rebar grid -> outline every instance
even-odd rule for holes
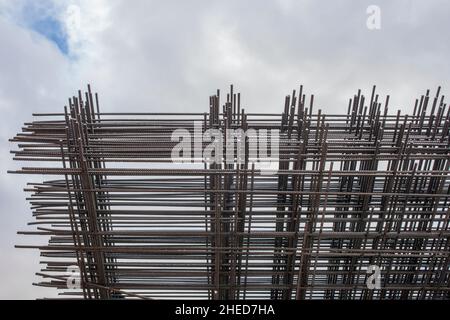
[[[429,91],[416,100],[412,115],[388,113],[389,95],[383,103],[373,88],[369,102],[359,91],[349,101],[347,114],[325,114],[314,108],[314,96],[306,97],[302,87],[285,98],[285,107],[281,114],[247,113],[241,106],[240,94],[231,89],[222,108],[219,91],[210,98],[209,113],[102,113],[99,109],[98,96],[89,90],[71,98],[63,113],[33,114],[39,119],[25,125],[11,141],[18,143],[18,150],[12,151],[15,160],[37,162],[41,167],[25,167],[12,173],[56,176],[40,183],[29,183],[27,189],[36,228],[19,234],[49,236],[48,245],[16,246],[39,249],[45,267],[38,273],[43,279],[36,285],[59,288],[66,298],[104,298],[281,299],[450,299],[450,237],[449,226],[450,208],[450,110],[439,90],[433,98]],[[172,163],[171,152],[176,143],[170,139],[174,130],[183,128],[194,134],[194,122],[201,123],[202,132],[211,129],[276,129],[280,131],[278,171],[273,175],[264,175],[245,157],[244,163]],[[367,270],[372,264],[381,268],[381,289],[369,289]],[[81,287],[77,290],[67,290],[68,268],[77,265],[81,275]],[[192,141],[192,158],[199,147],[199,141]]]

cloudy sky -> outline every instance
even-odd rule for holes
[[[435,90],[441,84],[445,95],[450,88],[450,2],[443,0],[302,1],[291,0],[265,1],[198,1],[42,0],[0,0],[0,159],[2,167],[0,175],[0,215],[0,298],[34,298],[53,294],[31,285],[39,268],[37,252],[13,249],[14,244],[23,244],[38,240],[17,236],[15,231],[29,229],[25,224],[31,220],[31,214],[22,189],[25,185],[26,177],[6,174],[6,170],[18,168],[18,164],[12,162],[9,150],[15,147],[7,142],[35,112],[60,111],[69,96],[89,83],[99,92],[103,111],[133,110],[150,112],[205,111],[208,106],[208,96],[218,88],[225,90],[232,82],[242,93],[242,101],[248,111],[264,111],[281,112],[285,95],[302,83],[307,91],[316,95],[316,106],[328,112],[346,112],[347,98],[360,88],[369,96],[371,85],[376,84],[381,95],[391,94],[391,107],[410,111],[415,98],[429,88]],[[367,29],[367,7],[375,4],[380,8],[381,30]]]

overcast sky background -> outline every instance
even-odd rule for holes
[[[348,99],[360,87],[369,97],[371,85],[376,84],[380,95],[391,94],[391,108],[411,111],[415,98],[429,88],[433,91],[441,84],[447,97],[450,86],[450,2],[445,0],[353,1],[298,1],[294,0],[260,1],[163,1],[78,0],[72,1],[0,0],[0,158],[2,169],[0,175],[0,298],[31,299],[44,296],[52,296],[55,292],[30,285],[38,279],[33,274],[39,270],[37,251],[14,249],[14,245],[46,241],[15,235],[18,230],[32,229],[25,224],[33,219],[22,189],[30,178],[6,174],[6,169],[17,169],[19,164],[12,162],[9,150],[15,146],[6,141],[19,131],[25,121],[30,121],[32,112],[60,112],[69,97],[89,82],[100,95],[101,109],[106,112],[122,110],[148,112],[208,111],[208,96],[218,88],[226,90],[232,82],[241,93],[243,105],[250,112],[282,112],[285,95],[302,83],[307,93],[316,95],[316,106],[328,112],[345,113]],[[367,7],[373,4],[381,8],[381,30],[370,30],[366,27]],[[43,177],[31,177],[38,181]]]

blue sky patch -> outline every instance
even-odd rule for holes
[[[33,21],[33,22],[30,26],[30,28],[44,36],[48,39],[56,44],[62,53],[66,55],[68,54],[68,48],[67,37],[62,27],[60,22],[55,19],[51,17],[46,17],[45,19]]]
[[[67,35],[63,25],[58,18],[58,11],[50,1],[41,1],[38,5],[36,1],[27,1],[22,10],[22,22],[29,28],[45,37],[56,45],[63,54],[68,55],[69,51]]]

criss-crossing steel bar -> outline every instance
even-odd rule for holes
[[[247,113],[241,105],[241,96],[232,89],[223,99],[219,91],[211,97],[208,113],[100,113],[98,97],[88,86],[88,92],[70,98],[62,113],[34,114],[36,120],[24,124],[22,131],[10,140],[18,145],[12,153],[15,160],[33,163],[11,173],[44,176],[45,181],[29,183],[26,189],[34,218],[32,231],[20,231],[25,235],[41,235],[48,238],[48,244],[16,247],[39,249],[44,267],[38,274],[42,280],[36,285],[57,288],[65,298],[127,298],[158,299],[170,298],[235,299],[450,299],[450,110],[439,90],[432,96],[429,90],[416,100],[412,114],[389,113],[389,96],[382,102],[374,87],[368,100],[360,91],[350,99],[346,114],[325,114],[314,106],[314,95],[307,96],[302,87],[285,98],[284,109],[279,113]],[[279,160],[274,174],[266,174],[249,159],[252,146],[248,137],[244,139],[245,154],[242,160],[208,162],[202,152],[209,142],[197,139],[210,129],[219,129],[224,132],[239,128],[243,130],[278,130]],[[172,132],[183,129],[194,137],[189,143],[192,162],[174,163],[172,151],[179,142],[172,139]],[[371,265],[380,269],[380,287],[371,288]],[[77,278],[79,270],[79,288],[69,287]],[[232,149],[237,151],[237,141],[232,141]],[[275,143],[266,136],[268,144]]]

